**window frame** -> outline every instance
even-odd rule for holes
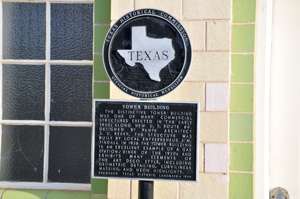
[[[50,133],[50,126],[75,127],[88,127],[92,128],[92,121],[50,121],[51,89],[51,65],[63,65],[67,66],[78,65],[88,65],[93,68],[93,58],[90,60],[51,60],[50,54],[51,46],[50,44],[51,40],[51,3],[78,4],[90,4],[94,5],[94,0],[0,0],[0,16],[2,16],[3,3],[6,2],[25,3],[23,2],[32,3],[45,3],[46,9],[46,26],[45,59],[40,60],[22,59],[3,59],[3,47],[2,43],[3,39],[2,30],[3,23],[0,18],[0,94],[0,154],[1,154],[2,132],[2,125],[9,125],[44,126],[44,147],[43,180],[42,182],[30,182],[0,181],[0,188],[31,189],[66,190],[91,191],[91,183],[64,183],[48,182],[49,147]],[[45,116],[45,120],[3,120],[2,99],[2,85],[3,66],[4,64],[33,65],[44,65],[45,69],[45,107],[44,111]],[[94,80],[92,75],[92,85]],[[93,88],[92,90],[92,96],[93,94]],[[1,162],[1,156],[0,157]]]

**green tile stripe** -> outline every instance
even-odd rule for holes
[[[231,84],[231,94],[230,111],[233,112],[253,112],[253,84]]]
[[[95,12],[94,16],[94,20],[95,24],[106,24],[110,23],[111,19],[111,0],[95,0],[94,7]]]
[[[108,183],[107,180],[92,179],[91,182],[92,188],[92,192],[95,194],[106,194],[107,192]]]
[[[230,170],[245,171],[253,171],[253,144],[241,143],[234,143],[230,144],[230,155],[231,159],[230,160]]]
[[[230,173],[230,177],[229,194],[229,198],[232,199],[253,199],[253,175],[251,174],[246,174]]]
[[[106,74],[102,61],[102,47],[105,37],[110,25],[111,17],[111,0],[95,0],[94,5],[94,68],[94,81],[93,92],[94,98],[98,98],[105,99],[109,98],[109,80]],[[107,186],[108,180],[91,179],[92,195],[90,198],[95,199],[106,199],[107,193]]]
[[[58,191],[38,190],[6,190],[4,191],[3,192],[2,199],[46,199],[44,198],[51,199],[89,199],[91,198],[91,194],[90,192],[72,191]]]
[[[98,54],[94,54],[94,81],[109,81],[109,79],[107,75],[103,64],[102,57],[102,56]]]
[[[232,52],[254,52],[254,48],[255,44],[254,39],[255,41],[255,25],[253,24],[238,24],[232,26]]]
[[[107,195],[105,194],[92,194],[92,195],[91,199],[107,199]]]
[[[232,68],[231,81],[234,82],[253,82],[254,64],[254,55],[237,54],[233,54],[232,57]]]
[[[253,139],[253,114],[245,114],[234,113],[230,114],[230,127],[229,131],[230,137],[230,141],[236,142],[241,141],[252,141]]]
[[[98,24],[94,26],[94,54],[97,54],[102,55],[102,50],[103,42],[105,38],[107,32],[108,32],[110,25],[106,24]]]
[[[62,199],[90,199],[91,197],[91,193],[89,192],[75,192],[59,191],[50,191],[47,196],[47,199],[59,199],[57,198]]]
[[[256,0],[233,0],[232,3],[232,24],[232,38],[231,49],[232,53],[231,58],[231,67],[230,118],[229,132],[230,138],[230,169],[229,199],[253,199],[253,167],[254,163],[253,124],[254,116],[253,112],[254,108],[254,66],[255,32]]]
[[[110,88],[110,87],[109,83],[105,83],[99,82],[101,83],[95,82],[94,85],[94,98],[100,99],[104,99],[109,98]]]
[[[33,190],[7,190],[3,192],[2,199],[15,199],[19,198],[26,199],[41,199],[46,197],[47,193],[47,191]]]
[[[254,0],[233,0],[233,21],[234,23],[251,22],[255,22],[256,8],[256,1]]]

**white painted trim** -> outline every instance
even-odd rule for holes
[[[256,79],[255,106],[255,143],[256,141],[255,150],[255,167],[254,190],[255,191],[254,195],[256,199],[264,199],[269,198],[269,156],[270,154],[269,149],[270,129],[269,125],[270,119],[270,82],[271,60],[272,36],[272,14],[273,0],[258,0],[257,2],[256,45],[255,75]]]
[[[49,64],[54,65],[80,65],[78,66],[85,65],[93,65],[93,61],[89,60],[78,60],[80,61],[74,60],[49,60]]]
[[[24,120],[0,120],[0,124],[7,125],[22,125],[37,126],[43,126],[47,123],[44,121],[40,121],[26,120],[22,121]]]
[[[73,127],[92,127],[92,122],[78,122],[62,121],[50,121],[49,124],[51,126],[58,126]]]
[[[51,73],[49,61],[50,59],[50,53],[51,45],[50,47],[51,37],[50,33],[51,34],[50,30],[51,26],[51,15],[50,4],[48,1],[46,4],[46,38],[45,51],[46,49],[45,55],[46,59],[45,70],[45,113],[44,111],[46,124],[44,127],[44,151],[43,172],[43,183],[47,183],[48,181],[49,155],[50,129],[49,125],[50,117],[51,94]]]
[[[45,49],[46,53],[45,51],[46,62],[49,62],[51,58],[50,56],[51,48],[50,41],[51,43],[51,7],[49,2],[47,2],[46,5],[46,40]]]
[[[79,184],[73,183],[48,183],[28,182],[8,182],[2,181],[0,182],[0,186],[1,188],[24,189],[38,189],[57,190],[73,190],[86,191],[90,191],[91,189],[91,185],[89,184],[85,184],[77,183]]]

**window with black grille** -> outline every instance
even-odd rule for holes
[[[44,1],[16,2],[4,0],[0,2],[0,22],[1,26],[0,39],[1,43],[0,50],[0,78],[1,82],[0,91],[0,184],[14,184],[35,183],[39,186],[51,186],[51,183],[66,183],[74,188],[90,184],[90,159],[92,115],[92,78],[93,70],[92,66],[93,28],[93,5],[91,1],[76,3],[76,1]]]

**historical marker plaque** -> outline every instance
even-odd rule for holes
[[[94,115],[93,166],[93,177],[105,178],[110,177],[148,179],[165,179],[195,181],[197,178],[197,141],[198,137],[197,132],[199,115],[197,103],[176,103],[154,102],[136,102],[108,101],[96,100],[94,106]]]
[[[124,92],[138,98],[156,98],[172,91],[183,81],[188,71],[191,61],[191,45],[188,35],[180,22],[166,12],[154,9],[140,9],[128,13],[119,19],[111,28],[108,32],[103,45],[102,55],[105,68],[112,82]]]

